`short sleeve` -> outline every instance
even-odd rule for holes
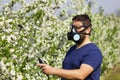
[[[99,66],[101,65],[102,61],[102,55],[100,51],[98,50],[92,50],[88,52],[84,57],[82,63],[87,64],[94,68],[95,69]]]

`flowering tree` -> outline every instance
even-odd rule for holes
[[[104,59],[102,67],[103,73],[107,68],[112,66],[120,61],[118,57],[120,53],[118,52],[120,52],[119,48],[120,48],[119,44],[115,43],[119,43],[119,39],[118,34],[120,34],[118,25],[119,19],[113,16],[104,16],[101,10],[99,13],[93,14],[91,12],[91,8],[94,2],[95,1],[92,1],[87,4],[83,4],[85,0],[72,0],[68,1],[62,0],[56,1],[58,0],[33,0],[29,2],[27,2],[24,0],[11,0],[9,3],[4,5],[1,11],[0,16],[0,75],[0,79],[24,80],[46,80],[47,76],[43,74],[40,70],[36,65],[37,61],[38,61],[37,57],[43,58],[46,63],[56,67],[61,67],[61,64],[65,54],[68,49],[73,43],[68,41],[67,40],[66,35],[69,30],[69,27],[68,27],[72,17],[77,14],[87,13],[91,17],[93,26],[93,32],[91,36],[91,39],[100,47],[102,52],[103,52]],[[53,80],[59,80],[59,78],[54,76],[49,77]],[[74,13],[70,14],[69,14],[68,10],[70,9],[74,11]],[[15,10],[16,5],[20,5],[20,8],[19,8]]]

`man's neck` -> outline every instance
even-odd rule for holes
[[[88,38],[90,37],[86,37],[86,38],[81,44],[77,44],[77,49],[80,48],[85,45],[91,43],[90,39]]]

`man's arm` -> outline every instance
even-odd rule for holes
[[[80,67],[80,69],[68,70],[64,69],[54,68],[46,64],[38,64],[38,67],[39,65],[44,73],[54,75],[68,79],[75,79],[84,80],[89,74],[93,72],[94,69],[89,65],[87,64],[82,64]]]

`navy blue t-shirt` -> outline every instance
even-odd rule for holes
[[[99,80],[100,75],[100,71],[102,60],[102,56],[101,52],[97,46],[93,43],[90,43],[83,46],[83,47],[76,49],[76,45],[72,46],[68,51],[66,54],[65,58],[62,64],[64,70],[65,69],[71,70],[75,69],[79,69],[81,65],[81,64],[85,63],[83,64],[87,64],[91,66],[92,68],[93,66],[94,71],[84,80]],[[61,78],[61,80],[66,80],[68,79]]]

